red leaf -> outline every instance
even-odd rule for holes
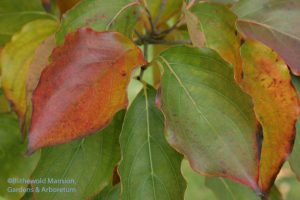
[[[54,49],[51,57],[52,63],[46,67],[41,76],[39,84],[33,94],[32,102],[33,104],[33,110],[32,121],[29,136],[29,153],[43,147],[67,142],[73,139],[85,136],[105,127],[111,120],[115,113],[127,105],[127,100],[126,89],[130,79],[131,73],[136,67],[146,63],[139,48],[134,45],[129,39],[117,32],[96,32],[90,29],[79,29],[76,33],[72,33],[67,36],[63,45]]]

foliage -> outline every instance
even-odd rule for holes
[[[87,0],[1,0],[0,5],[0,72],[0,199],[79,199],[119,199],[130,200],[134,199],[179,200],[183,199],[238,200],[293,200],[299,198],[300,162],[300,125],[299,118],[300,72],[300,4],[298,0]]]

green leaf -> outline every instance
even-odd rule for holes
[[[10,108],[9,103],[5,97],[3,93],[2,88],[0,88],[0,113],[3,113],[10,112]]]
[[[260,198],[256,195],[254,191],[249,188],[244,186],[244,185],[239,184],[223,178],[211,178],[207,177],[205,181],[206,186],[211,189],[219,200],[260,200]]]
[[[31,192],[26,192],[22,198],[19,200],[33,200],[33,192],[29,191]],[[29,184],[27,188],[29,189],[27,190],[30,190],[30,187],[32,189],[30,185]]]
[[[283,196],[282,195],[276,186],[274,185],[271,189],[269,196],[268,195],[269,200],[283,200]]]
[[[207,176],[206,181],[206,185],[212,190],[219,200],[260,200],[261,198],[255,194],[255,192],[249,188],[242,185],[223,178],[208,178]],[[282,200],[281,194],[280,193],[276,187],[274,186],[271,191],[269,196],[269,200]]]
[[[148,8],[154,23],[158,26],[159,26],[165,23],[167,20],[176,15],[179,16],[181,7],[182,7],[183,1],[181,0],[146,0],[146,7]]]
[[[205,176],[203,176],[193,171],[186,160],[185,159],[182,163],[182,167],[181,167],[183,175],[187,182],[187,188],[185,192],[185,200],[217,200],[217,199],[214,195],[210,189],[205,186]]]
[[[75,188],[76,192],[54,192],[50,193],[44,192],[34,193],[37,200],[58,199],[58,200],[65,199],[79,200],[86,199],[99,192],[108,185],[110,184],[114,167],[120,159],[119,136],[121,129],[121,125],[123,120],[124,112],[120,111],[115,117],[111,124],[105,129],[91,136],[62,145],[43,149],[41,155],[41,159],[32,177],[33,179],[44,178],[48,181],[48,178],[59,179],[65,179],[74,180],[76,184],[52,184],[50,183],[34,185],[39,187],[40,191],[44,188]]]
[[[196,15],[186,8],[184,6],[183,11],[188,30],[192,43],[195,47],[203,47],[205,43],[205,35],[203,34],[200,21],[197,15]]]
[[[147,200],[154,199],[158,199],[165,200],[169,199],[176,200],[183,199],[185,187],[186,187],[185,182],[180,172],[180,168],[182,157],[167,144],[164,135],[164,117],[160,110],[156,107],[155,102],[156,91],[148,85],[143,88],[131,105],[125,117],[122,131],[120,139],[122,159],[119,168],[119,172],[122,186],[122,200],[143,199]]]
[[[290,67],[293,73],[300,76],[300,27],[299,23],[300,13],[300,0],[294,0],[240,0],[233,9],[239,17],[237,23],[238,29],[242,31],[246,36],[260,41],[267,45],[277,52]]]
[[[128,15],[134,11],[132,10],[137,8],[137,3],[132,0],[112,0],[108,1],[100,0],[81,0],[75,7],[67,12],[64,16],[59,30],[56,36],[58,43],[62,43],[67,33],[72,32],[76,30],[81,27],[89,27],[99,31],[108,30],[113,30],[124,31],[123,34],[128,36],[132,34],[133,28],[133,24],[135,24],[135,19],[127,19]],[[137,17],[136,16],[136,12],[130,16],[133,18]],[[120,22],[120,27],[117,26],[116,22]],[[128,24],[125,23],[128,22]]]
[[[170,130],[167,135],[167,139],[174,148],[185,155],[194,170],[206,175],[221,176],[240,182],[257,190],[258,168],[258,156],[256,138],[257,128],[251,100],[236,84],[233,78],[233,72],[232,67],[219,56],[215,51],[205,48],[202,49],[180,46],[167,49],[158,59],[163,67],[164,71],[161,84],[161,105],[166,118],[166,125]]]
[[[10,40],[10,39],[13,34],[21,29],[21,27],[27,23],[36,19],[54,18],[54,17],[46,13],[43,8],[41,2],[41,0],[32,0],[28,1],[20,0],[1,0],[0,3],[0,17],[1,15],[0,22],[0,46],[1,46]]]
[[[289,158],[289,162],[292,169],[295,173],[299,181],[300,181],[300,118],[298,118],[296,125],[296,136],[295,138],[293,150]],[[292,77],[292,81],[297,91],[298,95],[299,99],[300,97],[300,78],[298,77]]]
[[[206,0],[209,2],[216,3],[229,4],[233,4],[238,2],[240,0]]]
[[[279,189],[282,193],[284,198],[284,200],[296,200],[300,199],[300,194],[299,192],[300,184],[299,180],[297,180],[293,173],[288,172],[291,170],[287,167],[286,169],[285,166],[281,169],[284,169],[284,173],[282,173],[282,177],[278,177],[276,181],[276,184]]]
[[[18,127],[18,121],[14,114],[0,114],[0,164],[0,199],[2,198],[11,200],[15,200],[19,199],[23,196],[24,192],[8,192],[7,190],[9,187],[14,188],[26,188],[27,184],[22,183],[12,184],[7,182],[8,178],[29,179],[29,178],[36,166],[40,157],[40,153],[38,152],[31,156],[30,157],[25,155],[26,147],[26,143],[22,142],[20,135],[20,131]]]
[[[11,42],[7,43],[3,50],[1,54],[1,63],[0,63],[2,70],[2,85],[5,96],[11,101],[14,110],[17,114],[21,122],[21,125],[23,125],[24,118],[26,110],[27,101],[26,100],[26,83],[28,76],[28,70],[36,49],[45,39],[56,31],[57,27],[57,22],[53,20],[44,19],[42,20],[37,20],[30,22],[23,27],[21,31],[13,36]]]
[[[207,3],[200,3],[191,8],[191,12],[197,17],[200,22],[201,26],[198,28],[201,28],[204,34],[205,40],[205,46],[213,49],[219,53],[225,60],[233,65],[235,72],[235,77],[238,82],[240,81],[241,72],[242,64],[239,50],[240,48],[241,36],[237,31],[235,25],[237,19],[236,15],[229,10],[226,6],[217,4]],[[188,27],[189,31],[195,27],[190,27],[188,22]]]
[[[112,21],[111,25],[108,30],[112,30],[123,33],[126,36],[131,39],[134,31],[133,31],[138,19],[139,14],[137,10],[138,10],[138,6],[136,4],[135,6],[131,6],[122,12],[120,14],[114,21]]]
[[[119,200],[119,196],[121,191],[121,187],[120,184],[116,184],[118,185],[112,186],[111,185],[104,188],[98,195],[93,198],[93,200]]]

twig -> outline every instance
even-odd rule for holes
[[[152,17],[150,12],[146,6],[145,9],[151,28],[150,32],[155,32],[156,30],[155,25],[154,25]]]
[[[160,32],[159,31],[159,35],[166,35],[171,32],[175,29],[178,28],[179,23],[181,22],[181,17],[176,23],[169,28],[166,29]]]
[[[144,43],[144,57],[148,62],[148,44],[146,40]]]
[[[170,45],[185,44],[191,44],[193,43],[189,40],[179,40],[171,41],[165,40],[161,39],[163,40],[148,40],[149,44],[161,44]]]

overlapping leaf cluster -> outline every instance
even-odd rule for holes
[[[0,198],[9,199],[31,198],[38,199],[170,199],[199,198],[190,188],[210,188],[216,196],[207,193],[205,198],[228,199],[286,199],[286,194],[282,195],[274,183],[284,163],[289,159],[290,166],[299,180],[300,172],[300,161],[299,123],[299,96],[300,81],[298,77],[300,68],[300,4],[298,0],[211,0],[207,1],[159,0],[75,0],[39,1],[5,0],[0,2],[0,33],[1,57],[0,123],[1,147]],[[14,185],[6,180],[10,178],[38,179],[43,178],[73,179],[76,184],[72,186],[76,191],[72,193],[52,192],[37,192],[36,187],[54,187],[50,183],[36,184],[21,183]],[[33,188],[33,194],[23,192],[9,193],[7,187]],[[133,93],[134,99],[128,102],[128,93]],[[67,183],[55,187],[71,187]],[[206,175],[205,181],[200,179],[201,175]],[[133,88],[137,83],[141,89]],[[189,162],[184,161],[181,169],[183,157]]]

